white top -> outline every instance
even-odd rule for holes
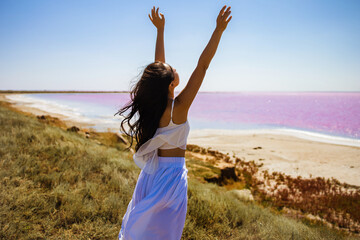
[[[181,124],[176,124],[172,122],[172,115],[174,102],[174,98],[172,102],[171,113],[171,117],[169,125],[165,127],[157,128],[157,129],[153,137],[144,143],[133,156],[133,158],[138,167],[142,169],[149,174],[153,174],[157,170],[158,166],[158,148],[163,149],[180,148],[184,150],[186,149],[187,138],[190,130],[190,128],[188,120]]]

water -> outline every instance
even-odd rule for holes
[[[189,119],[191,130],[202,129],[258,130],[262,129],[273,130],[282,130],[327,136],[360,140],[360,92],[284,92],[268,92],[210,93],[202,92],[197,95],[189,111]],[[63,93],[59,94],[32,94],[10,95],[12,99],[44,110],[63,114],[70,119],[75,120],[94,123],[97,130],[105,130],[118,131],[121,119],[118,115],[114,116],[118,109],[130,100],[129,93]]]

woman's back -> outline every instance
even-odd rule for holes
[[[185,123],[187,120],[187,112],[188,112],[181,104],[176,97],[174,100],[173,110],[172,108],[172,104],[173,100],[172,99],[168,99],[167,107],[166,108],[159,122],[159,128],[163,128],[168,126],[172,123],[178,125]],[[158,156],[169,157],[184,157],[185,155],[185,150],[184,150],[180,148],[173,148],[171,149],[158,149]],[[171,111],[172,109],[172,113],[171,115]]]
[[[181,103],[179,103],[177,98],[173,99],[175,100],[169,99],[168,100],[167,106],[159,122],[159,128],[165,127],[169,125],[171,121],[171,119],[174,124],[179,125],[185,123],[187,120],[187,111],[184,110],[184,107],[180,106]],[[172,110],[172,103],[174,100],[174,105]],[[171,117],[171,109],[172,111],[172,120]]]

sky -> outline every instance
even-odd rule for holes
[[[166,62],[177,69],[180,76],[180,83],[176,90],[181,91],[185,86],[216,25],[216,18],[223,5],[231,6],[233,17],[223,35],[218,48],[199,91],[231,92],[240,91],[360,91],[360,0],[236,0],[232,1],[212,0],[182,1],[158,0],[127,1],[117,0],[53,0],[0,0],[0,90],[68,90],[129,91],[133,83],[146,65],[154,61],[156,29],[148,18],[152,6],[158,6],[165,17],[165,48]]]

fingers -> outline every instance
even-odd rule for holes
[[[154,6],[151,11],[151,15],[153,19],[155,15],[155,6]]]
[[[230,6],[225,12],[223,16],[224,19],[228,19],[226,18],[230,15],[231,11],[230,10]]]
[[[159,13],[159,7],[157,8],[156,9],[154,5],[153,8],[151,10],[151,15],[152,19],[159,18],[160,18],[160,15],[163,19],[164,17],[165,16],[161,13]]]
[[[226,19],[226,23],[231,22],[229,21],[233,18],[232,17],[231,15],[228,19],[227,21]]]
[[[219,16],[218,15],[218,20],[228,22],[231,20],[231,15],[230,18],[228,18],[231,13],[231,9],[230,11],[231,7],[230,6],[226,8],[226,4],[221,10]]]
[[[228,15],[231,11],[230,12],[231,7],[229,6],[224,13],[223,16]]]
[[[220,11],[221,12],[218,14],[222,16],[226,7],[226,5],[224,5]]]
[[[161,13],[160,12],[161,18],[161,19],[165,19],[163,14]]]
[[[150,20],[153,22],[153,20],[150,15],[149,13],[148,15]]]
[[[228,8],[225,4],[220,11],[219,16],[218,14],[218,18],[226,19],[229,15],[231,13],[230,9],[231,9],[230,5]]]

